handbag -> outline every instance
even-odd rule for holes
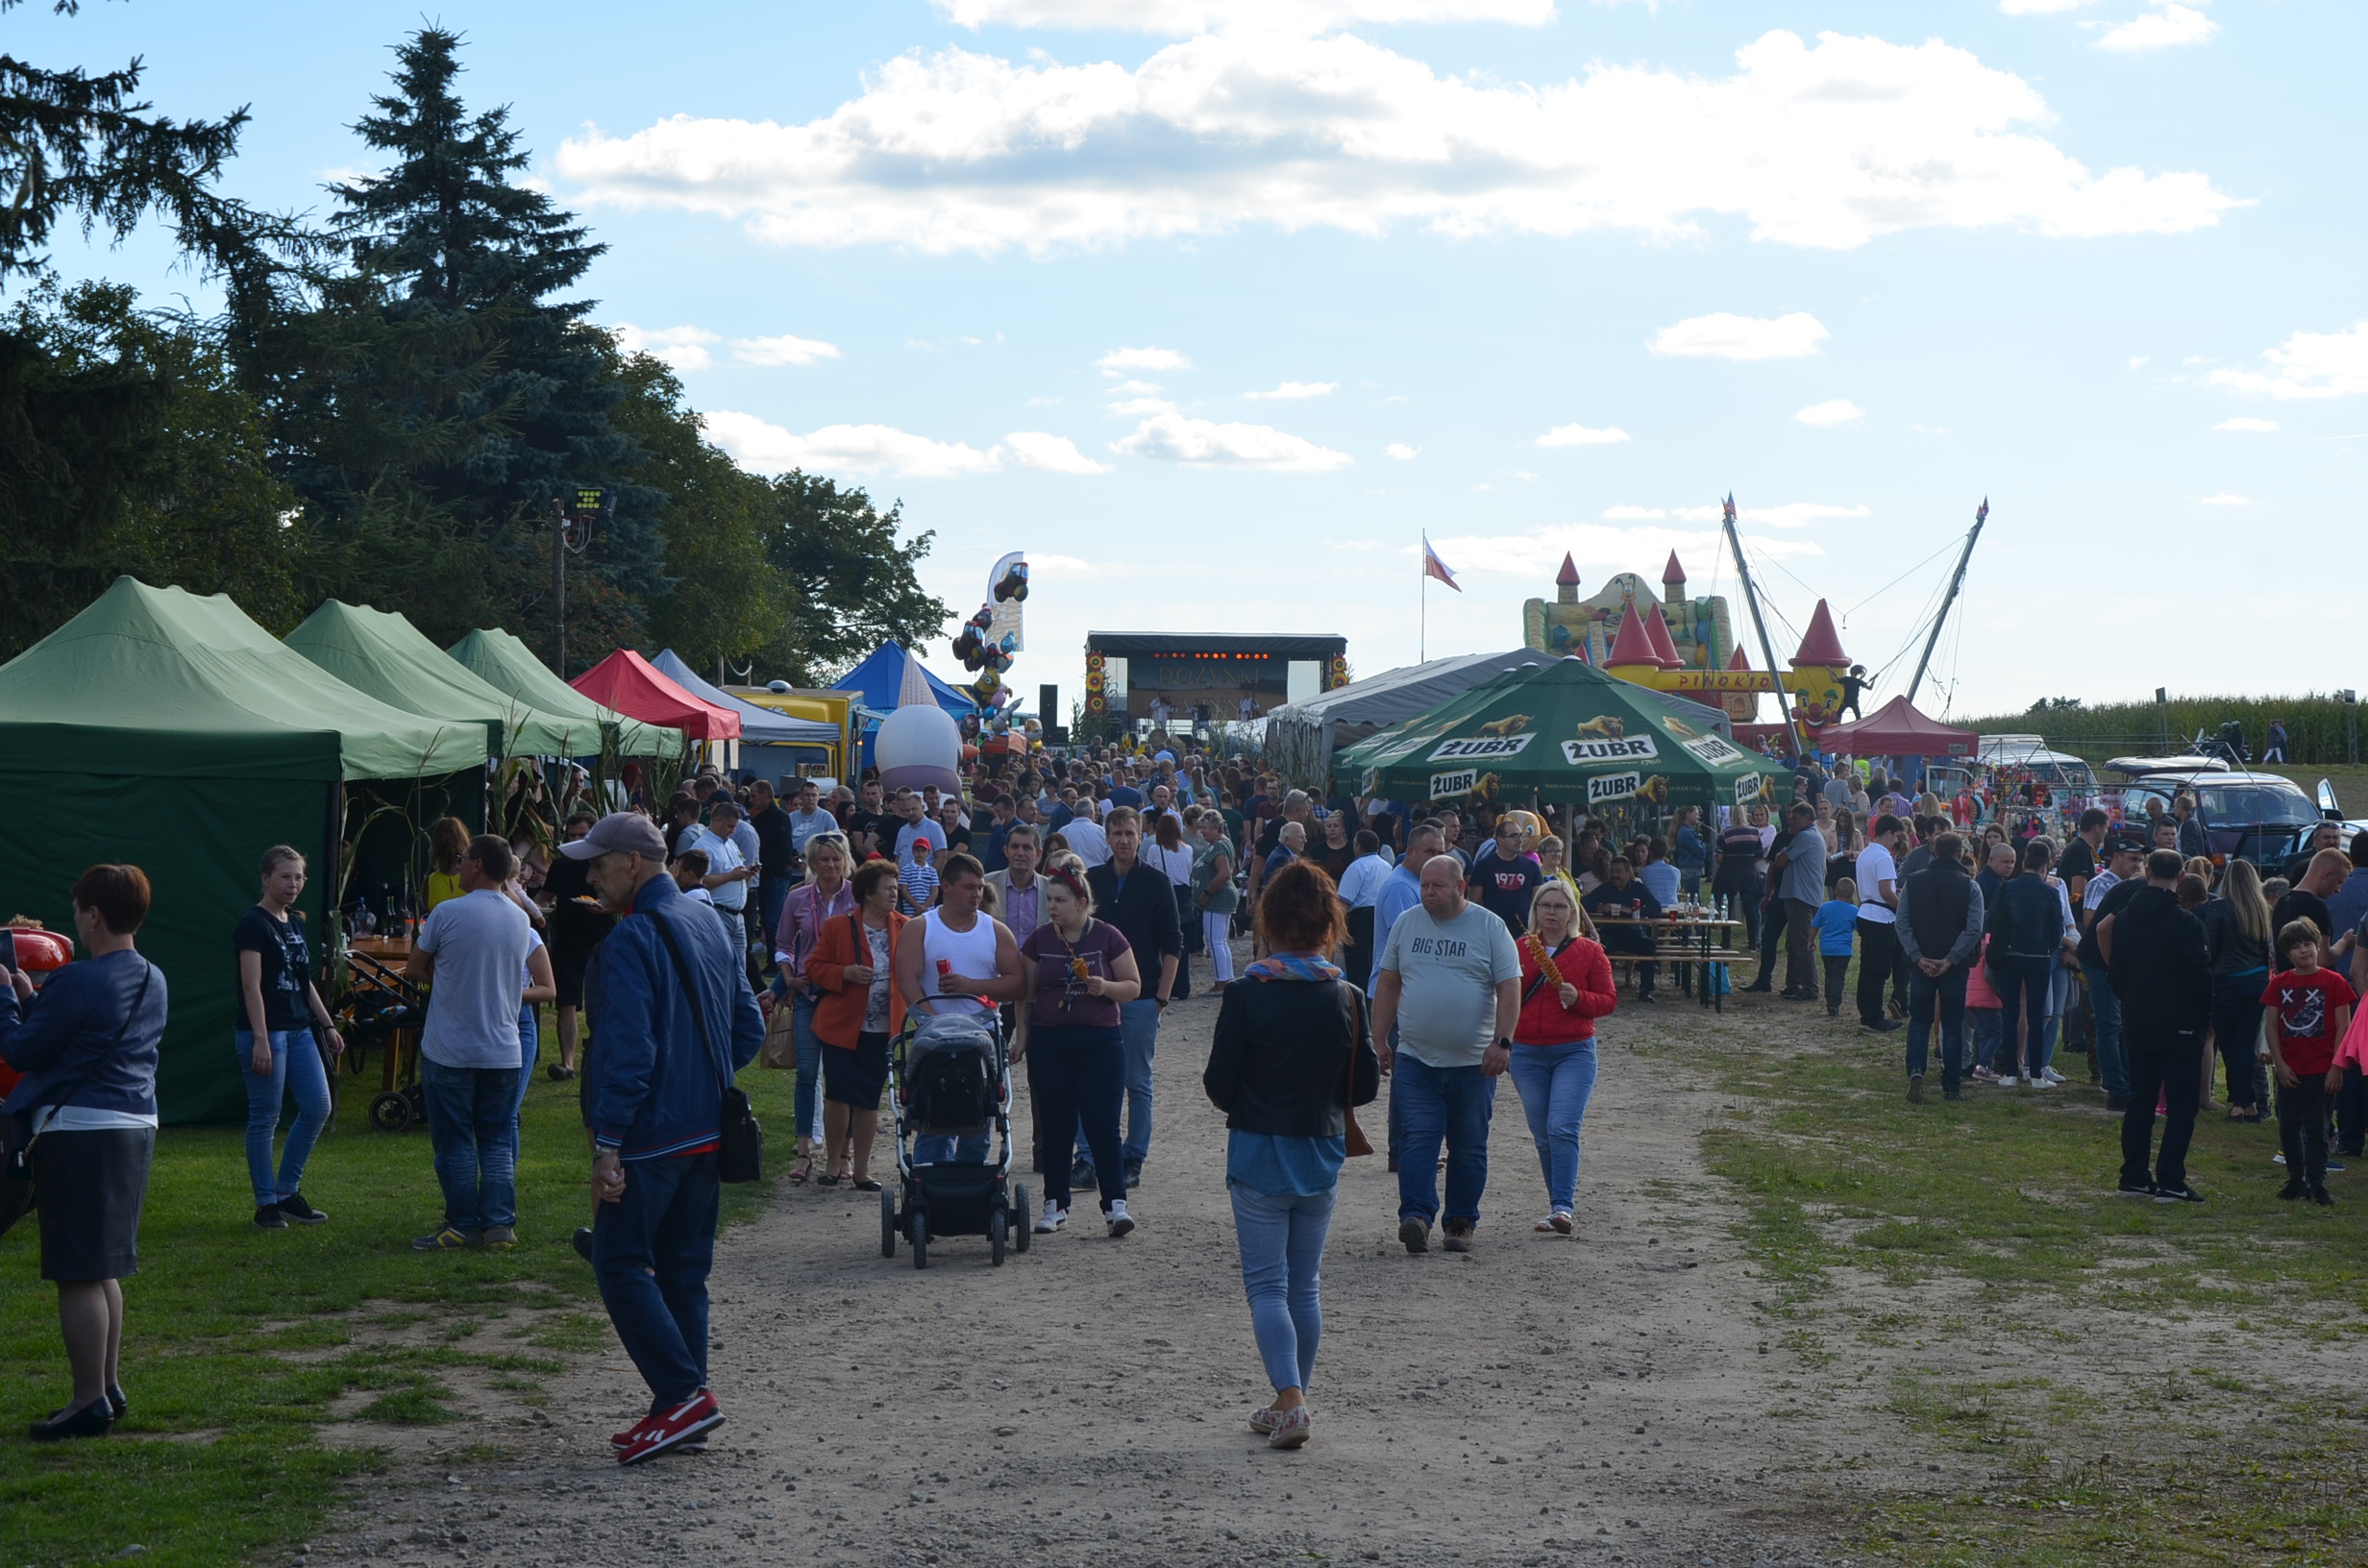
[[[1355,1075],[1359,1053],[1359,1041],[1366,1031],[1363,995],[1350,986],[1354,1022],[1344,1073],[1344,1104],[1345,1154],[1352,1158],[1372,1155],[1375,1151],[1355,1117],[1353,1099]]]
[[[758,1058],[759,1066],[768,1068],[795,1071],[797,1052],[794,1022],[795,997],[775,998],[767,1019],[767,1026]]]
[[[702,1045],[717,1066],[721,1088],[719,1096],[718,1174],[725,1183],[753,1183],[761,1178],[762,1133],[746,1092],[737,1086],[729,1065],[710,1034],[699,1005],[698,995],[686,962],[663,918],[653,916],[684,989],[686,1004]]]
[[[24,1214],[37,1206],[37,1190],[33,1152],[41,1133],[27,1134],[23,1114],[0,1115],[0,1236],[4,1236]],[[100,1060],[120,1045],[136,1020],[157,969],[149,964],[123,1023]],[[65,1091],[68,1097],[86,1082],[98,1066],[97,1062]]]

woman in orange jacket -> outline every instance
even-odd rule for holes
[[[889,1040],[903,1026],[905,1008],[892,978],[893,953],[906,919],[896,911],[899,873],[893,861],[871,860],[850,878],[857,906],[852,914],[829,919],[822,926],[805,968],[806,977],[823,992],[813,1018],[813,1030],[825,1046],[823,1065],[826,1172],[815,1179],[824,1188],[850,1181],[860,1191],[881,1190],[868,1169],[888,1067]]]
[[[1521,1000],[1508,1069],[1522,1103],[1548,1191],[1551,1213],[1533,1229],[1569,1236],[1574,1229],[1573,1209],[1580,1156],[1580,1125],[1597,1075],[1595,1019],[1612,1014],[1618,1000],[1608,958],[1602,945],[1579,934],[1580,913],[1565,883],[1549,879],[1536,888],[1531,904],[1528,934],[1519,941]]]

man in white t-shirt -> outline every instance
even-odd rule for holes
[[[1089,802],[1080,801],[1080,813],[1059,830],[1073,853],[1076,854],[1085,869],[1090,870],[1109,861],[1111,853],[1105,833],[1090,813],[1095,809]]]
[[[1854,868],[1860,900],[1856,928],[1860,967],[1856,997],[1862,1028],[1884,1034],[1903,1028],[1901,1021],[1885,1015],[1886,988],[1896,978],[1904,985],[1905,973],[1898,945],[1896,925],[1901,877],[1897,858],[1905,851],[1907,832],[1901,818],[1887,814],[1878,817],[1868,843],[1858,854]],[[1830,1009],[1839,998],[1828,997]]]
[[[415,1251],[457,1250],[476,1244],[502,1251],[515,1245],[515,1128],[522,1064],[521,1008],[533,931],[527,916],[502,890],[515,870],[514,854],[501,836],[486,834],[472,839],[458,868],[463,894],[440,903],[424,921],[406,969],[409,980],[432,988],[420,1042],[422,1087],[427,1109],[434,1168],[444,1197],[445,1216],[437,1229],[412,1241]]]
[[[1410,1253],[1427,1252],[1431,1221],[1442,1213],[1436,1178],[1442,1142],[1447,1151],[1444,1250],[1469,1252],[1488,1172],[1487,1147],[1496,1080],[1510,1066],[1510,1041],[1520,1006],[1518,951],[1503,919],[1465,898],[1463,867],[1452,855],[1439,854],[1426,861],[1419,876],[1420,903],[1393,921],[1378,962],[1371,1029],[1384,1070],[1393,1073],[1400,1199],[1400,1239]]]

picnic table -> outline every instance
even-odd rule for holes
[[[1654,950],[1649,959],[1642,953],[1609,953],[1613,964],[1650,962],[1675,964],[1680,989],[1703,1005],[1723,1014],[1723,997],[1728,988],[1728,967],[1735,962],[1758,962],[1758,953],[1738,947],[1727,933],[1744,928],[1744,920],[1705,915],[1681,915],[1649,919],[1597,916],[1591,917],[1597,928],[1645,928],[1654,938]],[[1701,982],[1697,987],[1695,966],[1700,966]]]

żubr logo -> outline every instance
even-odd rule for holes
[[[1444,800],[1458,798],[1471,794],[1477,782],[1477,769],[1468,769],[1455,772],[1437,773],[1430,777],[1428,798],[1432,800]]]
[[[1432,761],[1501,759],[1517,755],[1535,738],[1533,732],[1508,736],[1457,738],[1445,741],[1426,759]]]
[[[1658,753],[1653,738],[1647,734],[1630,737],[1567,740],[1560,744],[1566,762],[1573,766],[1632,760],[1657,759]]]
[[[1588,781],[1589,804],[1592,805],[1631,798],[1637,795],[1640,782],[1640,773],[1636,771],[1591,777]]]
[[[1743,761],[1745,753],[1719,736],[1708,735],[1682,742],[1683,748],[1707,764],[1714,766]]]

